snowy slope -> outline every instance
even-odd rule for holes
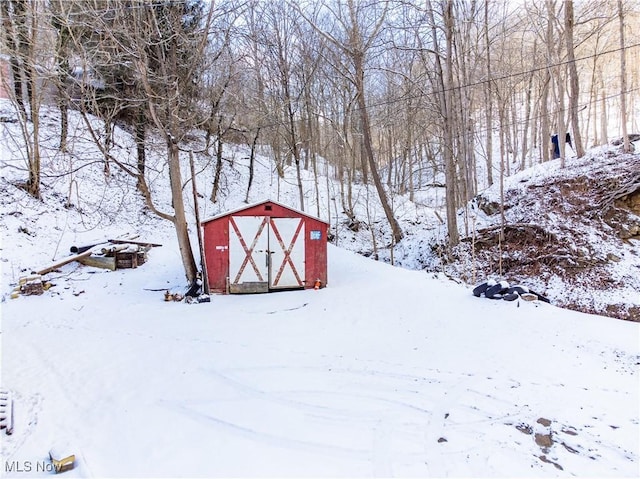
[[[478,207],[478,200],[499,205],[499,184],[484,190],[458,214],[458,224],[463,243],[453,253],[442,250],[447,238],[442,188],[425,186],[416,192],[412,202],[406,194],[390,197],[397,218],[406,238],[391,251],[391,232],[374,188],[357,183],[352,185],[352,205],[359,227],[354,228],[342,207],[342,197],[346,195],[328,166],[319,158],[317,182],[312,170],[301,170],[305,211],[329,222],[334,245],[407,268],[443,272],[472,285],[489,277],[523,283],[548,296],[554,304],[578,310],[633,320],[640,314],[638,238],[622,239],[606,217],[612,210],[619,216],[620,208],[599,212],[596,191],[601,195],[625,173],[630,176],[637,167],[640,155],[619,155],[614,146],[592,149],[584,159],[567,159],[567,167],[561,170],[558,160],[538,165],[505,178],[507,224],[524,225],[525,230],[514,228],[515,238],[508,237],[507,252],[493,238],[479,246],[477,235],[483,229],[499,227],[500,214],[485,215]],[[21,269],[29,270],[66,255],[71,244],[90,244],[112,236],[153,231],[161,221],[144,208],[134,181],[112,164],[105,178],[103,155],[93,143],[82,118],[74,111],[69,112],[69,155],[58,151],[59,113],[55,108],[42,107],[43,203],[35,203],[11,186],[25,179],[24,145],[12,105],[0,100],[0,182],[7,190],[0,198],[0,212],[5,218],[0,227],[20,231],[18,245],[31,249],[30,264],[20,264],[15,253],[6,254],[14,283]],[[194,132],[183,148],[183,173],[188,213],[194,213],[187,151],[194,150],[201,219],[269,198],[301,209],[295,168],[285,165],[283,178],[278,176],[269,147],[261,146],[256,153],[254,181],[248,194],[249,146],[225,144],[217,202],[210,201],[216,169],[215,142],[206,148],[201,132]],[[163,141],[149,132],[147,178],[158,208],[171,213]],[[110,154],[135,169],[137,150],[130,134],[116,126]],[[29,233],[46,226],[54,229],[48,250],[32,247],[38,241]],[[441,179],[423,171],[422,185],[436,183]],[[629,216],[628,226],[640,228],[640,216],[637,212]],[[103,129],[101,120],[89,117],[99,137]],[[191,233],[196,251],[196,232],[192,225]]]
[[[66,446],[77,455],[77,466],[66,477],[377,476],[637,476],[640,472],[639,324],[567,311],[542,303],[491,301],[473,297],[468,287],[429,273],[397,269],[334,247],[329,248],[329,284],[326,289],[246,296],[213,296],[210,303],[194,304],[163,302],[163,290],[182,291],[185,278],[171,225],[144,212],[133,181],[113,170],[107,195],[100,162],[78,170],[72,178],[52,174],[68,161],[83,165],[101,159],[88,142],[71,158],[55,153],[55,115],[48,111],[50,131],[42,144],[48,160],[42,201],[36,201],[11,184],[19,176],[20,148],[3,129],[0,208],[2,288],[2,363],[0,388],[11,391],[15,399],[15,433],[0,440],[3,473],[8,477],[50,474],[49,451],[54,446]],[[69,246],[87,244],[128,233],[164,246],[150,250],[148,263],[134,270],[105,271],[71,263],[46,276],[55,285],[41,296],[9,297],[17,278],[67,255]],[[246,150],[228,148],[225,161],[225,194],[216,205],[203,200],[203,217],[243,204]],[[279,185],[267,158],[260,156],[260,173],[249,200],[270,197],[297,206],[292,175]],[[199,156],[201,195],[209,197],[212,173],[206,157]],[[122,159],[134,153],[130,137],[118,128],[114,149]],[[169,202],[161,167],[152,183],[161,206]],[[363,237],[340,231],[340,244],[357,250]],[[82,125],[71,115],[79,144],[82,140]],[[314,212],[312,188],[308,187],[309,211]],[[335,215],[322,200],[321,215]],[[162,149],[149,154],[158,161]]]
[[[473,297],[466,288],[446,280],[373,262],[334,247],[330,247],[330,286],[325,289],[249,296],[214,296],[209,304],[164,303],[160,289],[181,279],[181,267],[172,242],[153,250],[149,262],[137,269],[108,272],[69,265],[63,269],[66,279],[41,297],[23,297],[3,303],[3,387],[13,390],[16,398],[16,432],[2,441],[3,455],[11,466],[44,461],[52,445],[66,442],[79,458],[76,470],[65,474],[78,477],[245,476],[631,476],[639,474],[638,324],[561,310],[547,304],[493,302]],[[7,477],[23,477],[14,467]]]
[[[473,219],[472,231],[457,249],[458,259],[450,273],[469,281],[471,275],[498,275],[501,267],[503,277],[515,282],[523,282],[551,297],[555,304],[572,309],[640,322],[640,166],[640,154],[622,154],[617,147],[603,147],[592,150],[582,158],[567,159],[563,169],[559,160],[537,165],[510,177],[505,182],[504,191],[505,238],[499,241],[500,213],[500,187],[496,185],[480,193],[471,204],[469,216]]]

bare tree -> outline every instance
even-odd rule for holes
[[[205,48],[214,7],[210,5],[208,13],[203,21],[200,11],[205,6],[201,3],[183,1],[152,4],[150,8],[140,9],[135,13],[137,30],[134,37],[138,56],[135,66],[147,98],[151,118],[155,126],[165,139],[174,214],[160,212],[147,197],[148,206],[161,217],[170,221],[174,224],[187,281],[192,284],[197,279],[197,270],[189,235],[184,199],[179,144],[194,125],[190,119],[194,109],[195,93],[197,89],[198,68],[202,66],[202,54]]]
[[[627,95],[626,76],[626,62],[625,39],[625,32],[624,13],[622,0],[617,0],[620,38],[620,90],[621,108],[621,124],[623,136],[623,151],[627,153],[631,151],[631,147],[627,130],[627,112],[626,99]]]
[[[295,31],[295,21],[291,10],[283,9],[276,3],[270,3],[265,12],[271,28],[272,46],[281,98],[287,132],[285,142],[295,165],[300,209],[304,212],[304,193],[301,175],[301,159],[299,127],[298,128],[299,112],[298,99],[302,94],[302,86],[294,84],[297,70],[293,65],[301,66],[302,60],[297,53],[297,47],[296,42],[302,41]]]
[[[203,67],[203,56],[214,9],[213,5],[206,11],[204,2],[196,0],[162,1],[151,3],[143,1],[91,3],[82,4],[84,21],[93,27],[87,37],[76,39],[75,46],[82,49],[87,69],[98,72],[105,87],[95,89],[87,99],[95,112],[104,117],[107,129],[116,116],[131,110],[138,150],[138,166],[133,168],[110,155],[109,142],[101,142],[93,131],[94,138],[108,160],[114,162],[125,171],[136,178],[148,208],[160,217],[172,222],[175,228],[186,278],[189,283],[194,283],[198,275],[190,240],[183,190],[180,151],[180,145],[191,128],[197,127],[200,116],[197,112],[198,79]],[[144,174],[144,140],[147,115],[165,141],[173,212],[162,211],[155,203]],[[124,82],[125,88],[117,86]]]
[[[576,64],[574,45],[574,26],[575,20],[574,15],[573,0],[565,0],[564,5],[564,16],[565,34],[568,62],[570,86],[569,95],[569,109],[570,121],[573,133],[573,138],[576,154],[578,158],[584,156],[584,150],[579,122],[579,108],[580,86]]]
[[[20,126],[26,150],[26,166],[28,178],[22,186],[29,194],[37,198],[41,197],[40,119],[39,115],[44,93],[38,72],[39,62],[38,43],[42,36],[40,19],[45,12],[40,10],[43,6],[40,2],[21,0],[2,0],[0,4],[0,11],[2,18],[4,42],[9,53],[13,76],[14,87],[11,98],[18,110]],[[25,108],[25,99],[29,107]]]
[[[344,40],[340,39],[311,22],[316,30],[332,45],[348,58],[351,64],[352,71],[348,73],[348,78],[354,85],[363,138],[363,150],[372,179],[387,219],[391,228],[394,242],[398,243],[403,237],[403,232],[395,216],[380,176],[373,146],[372,131],[366,97],[366,88],[365,84],[367,56],[373,46],[385,20],[389,2],[379,2],[373,12],[352,0],[346,0],[346,13],[342,11],[342,7],[339,3],[336,10],[332,10],[334,19],[341,29],[340,34],[344,35]],[[340,72],[344,75],[348,72]]]
[[[443,152],[445,168],[447,227],[450,248],[459,244],[459,236],[457,224],[456,180],[455,161],[452,148],[453,142],[452,134],[453,130],[452,117],[452,102],[451,95],[453,87],[452,55],[453,29],[453,4],[451,0],[447,0],[443,5],[443,24],[446,46],[444,53],[441,48],[431,0],[427,0],[427,14],[431,30],[431,39],[433,46],[434,54],[435,74],[434,78],[436,83],[435,93],[438,100],[439,112],[442,118],[443,126]],[[445,70],[442,64],[442,56],[445,60]]]

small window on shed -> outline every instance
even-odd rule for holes
[[[272,205],[268,204],[270,205],[265,205],[265,211],[272,211]]]

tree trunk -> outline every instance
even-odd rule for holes
[[[63,17],[63,5],[60,3],[52,4],[50,8],[52,9],[52,23],[57,33],[55,56],[58,96],[57,101],[60,112],[60,129],[59,150],[63,152],[67,151],[68,121],[68,102],[66,85],[69,68],[69,55],[68,46],[70,38],[70,33]]]
[[[451,108],[451,89],[453,85],[452,60],[453,10],[452,0],[446,0],[444,7],[444,20],[447,58],[446,59],[447,71],[445,76],[441,63],[439,44],[437,37],[436,24],[433,18],[433,12],[431,0],[427,0],[428,12],[430,18],[432,37],[435,48],[435,56],[436,78],[438,82],[440,113],[443,119],[443,154],[445,162],[445,172],[447,227],[449,238],[449,246],[454,248],[459,242],[459,236],[457,225],[456,178],[455,161],[452,148],[453,148]]]
[[[301,175],[301,164],[300,149],[298,143],[298,137],[296,132],[295,117],[292,102],[290,96],[289,78],[287,77],[283,81],[287,113],[287,118],[289,126],[290,144],[291,152],[294,160],[296,171],[297,184],[299,196],[300,210],[304,212],[304,193]]]
[[[565,104],[564,99],[565,95],[564,84],[564,79],[562,75],[558,73],[557,76],[557,101],[558,105],[557,110],[557,126],[558,124],[557,134],[560,158],[561,169],[565,167],[566,157],[566,137],[567,129],[564,116]],[[556,69],[561,69],[559,65]]]
[[[145,147],[146,137],[146,119],[142,107],[139,107],[135,119],[135,138],[137,157],[137,163],[138,181],[137,186],[140,191],[141,188],[141,178],[144,178],[146,167],[146,151]]]
[[[383,208],[384,212],[391,227],[393,239],[395,243],[399,243],[403,237],[403,233],[401,228],[395,217],[382,183],[375,160],[372,142],[370,124],[367,107],[364,94],[364,54],[357,52],[353,57],[355,72],[357,102],[360,112],[363,133],[364,153],[368,161],[369,171]]]
[[[493,121],[492,116],[492,101],[491,54],[491,47],[489,37],[489,2],[485,0],[484,9],[484,34],[486,53],[486,70],[487,80],[484,87],[485,103],[484,107],[486,122],[486,154],[487,186],[493,185],[492,142],[493,130],[492,125]]]
[[[586,133],[591,129],[593,137],[591,144],[594,145],[599,145],[598,138],[597,115],[598,89],[597,86],[597,57],[594,55],[590,81],[589,101],[587,115],[587,123],[585,129]]]
[[[211,202],[216,203],[220,185],[221,174],[223,166],[223,142],[221,136],[221,128],[220,126],[221,118],[218,124],[217,146],[216,153],[216,167],[213,184],[212,191],[210,198]]]
[[[556,91],[557,74],[554,74],[553,64],[556,60],[553,53],[557,47],[554,43],[554,35],[553,24],[555,17],[551,0],[546,0],[547,22],[545,34],[547,70],[549,80],[548,84],[553,93]],[[544,140],[546,143],[546,159],[549,159],[551,134],[550,128],[545,134]],[[543,121],[549,121],[546,115],[549,114],[548,109],[548,89],[546,89],[543,106],[544,110],[542,113],[544,115]],[[560,125],[556,123],[556,132],[560,145]],[[557,107],[558,97],[554,94],[552,95]],[[556,121],[560,118],[560,115],[556,115]],[[549,122],[545,124],[549,127]],[[564,132],[562,134],[564,141]]]
[[[200,218],[198,195],[194,162],[193,157],[193,152],[189,151],[190,170],[194,205],[194,213],[196,225],[200,257],[200,263],[202,275],[202,292],[207,295],[210,293],[209,289],[208,278],[206,270],[205,251]]]
[[[15,18],[12,21],[10,8],[13,4],[9,1],[4,0],[0,2],[0,12],[2,13],[3,25],[3,33],[6,45],[11,53],[9,61],[13,80],[13,91],[14,101],[22,118],[27,119],[27,114],[24,103],[23,90],[23,78],[21,64],[19,57],[19,47],[17,38],[14,25]]]
[[[626,63],[625,40],[625,33],[624,14],[622,0],[618,0],[617,4],[618,8],[619,27],[620,37],[620,77],[621,93],[620,97],[621,103],[620,107],[621,117],[621,123],[623,138],[623,151],[626,153],[632,152],[627,129],[627,113],[626,98],[627,94],[626,77]]]
[[[499,111],[500,135],[499,134],[500,152],[500,178],[499,176],[500,186],[500,242],[504,242],[504,230],[506,222],[504,203],[504,187],[505,165],[505,132],[507,130],[504,124],[504,107],[500,104]],[[502,274],[501,269],[499,274]]]
[[[603,75],[600,71],[601,91],[601,101],[600,124],[600,130],[601,128],[600,139],[602,145],[609,143],[608,142],[608,120],[607,113],[606,92],[604,84]]]
[[[172,197],[172,201],[175,214],[173,219],[176,231],[180,253],[185,271],[187,281],[191,286],[196,281],[197,275],[197,268],[190,241],[184,203],[182,184],[182,179],[178,145],[174,142],[172,138],[167,138],[167,150],[169,158],[170,184]]]
[[[531,120],[531,111],[533,76],[534,75],[530,75],[526,92],[524,125],[523,130],[522,137],[521,154],[521,158],[520,169],[523,170],[526,168],[526,158],[528,150],[528,131]],[[535,50],[535,41],[534,43],[534,52]]]
[[[258,139],[259,139],[260,129],[261,128],[257,128],[253,140],[251,144],[250,152],[249,165],[249,175],[247,188],[245,198],[245,203],[249,203],[249,196],[254,176],[255,157]]]
[[[39,113],[40,105],[40,98],[35,95],[38,90],[37,82],[38,80],[35,66],[36,58],[36,43],[38,30],[36,4],[31,4],[31,25],[29,38],[28,42],[23,45],[25,53],[22,60],[27,62],[24,69],[26,73],[27,88],[33,132],[32,133],[32,153],[29,159],[29,174],[28,187],[27,191],[36,198],[40,198],[41,176],[40,139],[39,135],[40,131]],[[26,23],[25,26],[24,36],[27,37]]]
[[[575,58],[573,34],[574,18],[573,0],[565,0],[565,30],[567,50],[570,85],[569,94],[569,110],[571,127],[573,132],[573,143],[577,157],[580,158],[584,155],[584,151],[579,122],[579,113],[578,108],[579,104],[579,81]]]
[[[113,126],[111,122],[111,117],[107,118],[104,118],[104,133],[105,137],[104,144],[104,165],[103,170],[106,177],[109,177],[111,172],[110,167],[110,161],[111,151],[113,140]]]

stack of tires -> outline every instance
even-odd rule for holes
[[[520,298],[524,300],[531,301],[540,300],[548,303],[551,301],[542,295],[531,290],[527,286],[518,285],[510,286],[507,281],[501,281],[489,280],[478,285],[473,289],[473,295],[477,297],[484,297],[488,299],[501,299],[507,301],[513,301]]]

